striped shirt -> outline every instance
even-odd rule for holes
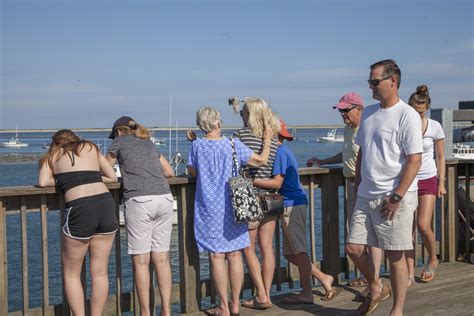
[[[272,173],[273,165],[275,159],[278,146],[278,142],[276,137],[274,137],[271,142],[270,152],[269,157],[267,164],[261,167],[256,167],[244,166],[244,171],[247,175],[253,179],[268,179],[272,177]],[[263,148],[263,139],[255,136],[251,133],[251,129],[247,126],[246,128],[240,129],[234,132],[233,136],[237,138],[254,152],[261,155]]]

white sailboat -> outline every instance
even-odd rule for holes
[[[317,136],[317,141],[320,142],[343,142],[344,140],[344,136],[340,135],[336,135],[337,131],[337,129],[332,129],[332,130],[328,132],[326,136],[318,137]]]
[[[0,147],[9,148],[20,148],[27,147],[30,145],[27,143],[21,142],[18,135],[18,129],[16,129],[15,136],[16,137],[12,137],[8,142],[4,142],[0,143]]]

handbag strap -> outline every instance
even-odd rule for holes
[[[236,151],[234,142],[232,138],[230,136],[229,138],[231,145],[233,153],[233,161],[232,174],[233,176],[237,176],[238,174],[238,165]]]

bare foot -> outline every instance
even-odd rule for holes
[[[332,285],[334,281],[334,277],[330,275],[326,274],[325,277],[319,280],[321,283],[323,287],[326,291],[327,292],[331,290],[332,290]]]

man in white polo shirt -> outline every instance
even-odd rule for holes
[[[369,246],[383,249],[390,263],[391,279],[394,301],[390,315],[402,315],[408,282],[408,273],[404,251],[412,249],[412,226],[414,212],[417,206],[416,182],[414,180],[421,165],[422,141],[421,121],[416,111],[398,98],[401,75],[400,69],[393,60],[383,60],[372,65],[368,82],[374,98],[381,102],[367,107],[363,112],[360,126],[355,141],[360,147],[357,160],[355,185],[357,192],[357,200],[352,215],[346,247],[347,252],[356,265],[365,276],[369,284],[370,292],[358,310],[361,315],[370,314],[380,303],[391,296],[391,290],[387,285],[383,285],[377,274],[370,256],[365,249]]]

